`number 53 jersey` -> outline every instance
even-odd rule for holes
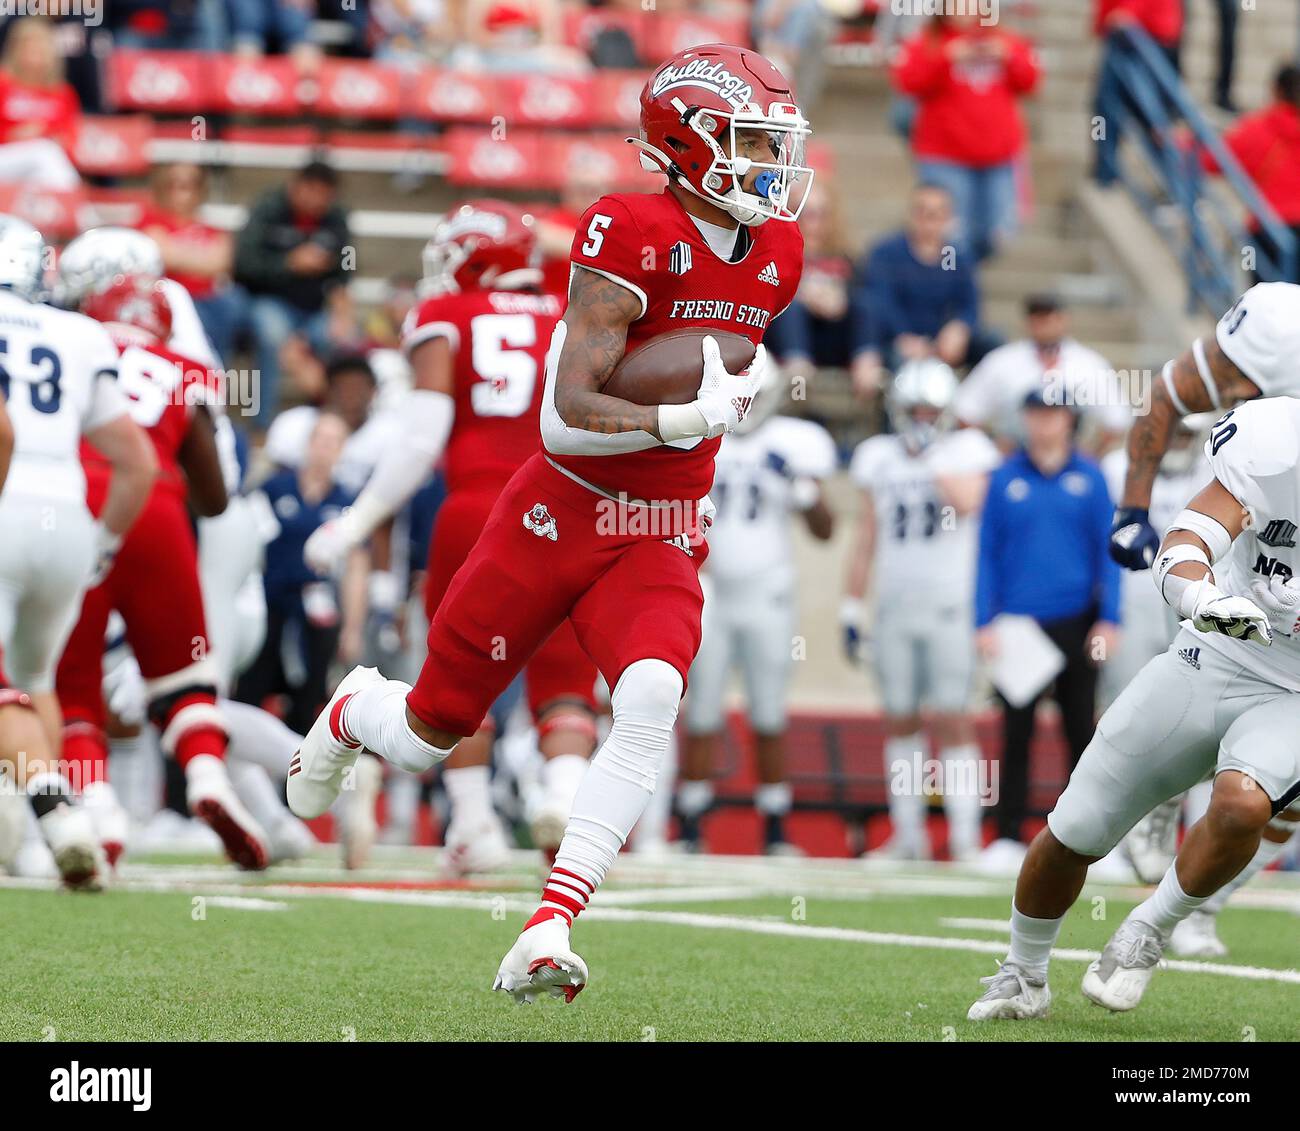
[[[1289,580],[1300,570],[1300,552],[1297,548],[1300,526],[1300,401],[1287,396],[1248,401],[1225,414],[1212,428],[1204,448],[1214,478],[1241,503],[1248,516],[1245,529],[1237,536],[1228,555],[1214,566],[1217,584],[1228,593],[1252,599],[1251,584],[1272,577]],[[1271,623],[1274,638],[1271,646],[1233,639],[1217,633],[1196,632],[1207,645],[1230,656],[1254,674],[1262,676],[1291,691],[1300,691],[1300,611],[1298,607],[1294,618],[1275,617]]]
[[[945,506],[936,486],[936,477],[987,474],[1001,463],[997,449],[985,434],[971,427],[942,434],[920,452],[913,453],[899,435],[877,435],[857,446],[849,468],[853,483],[871,495],[876,521],[874,584],[877,599],[896,604],[931,604],[938,595],[949,601],[970,602],[973,593],[977,545],[977,520],[956,516]]]
[[[101,325],[83,315],[28,301],[0,290],[0,390],[15,431],[15,449],[4,492],[55,500],[83,502],[86,487],[79,453],[82,435],[127,412],[127,403],[117,385],[118,350]]]

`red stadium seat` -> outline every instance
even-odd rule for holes
[[[512,125],[548,127],[584,127],[593,123],[594,93],[592,81],[584,76],[551,76],[535,75],[503,78],[498,85],[501,99],[500,110]]]
[[[421,72],[418,77],[414,96],[409,100],[414,116],[439,121],[469,123],[486,123],[501,112],[495,82],[491,76],[438,70]]]
[[[140,175],[150,168],[149,145],[153,132],[151,119],[146,115],[119,116],[84,116],[79,120],[72,158],[78,169],[84,174],[114,176]]]
[[[60,241],[75,235],[86,225],[82,223],[86,200],[85,192],[81,189],[62,191],[34,187],[24,184],[0,184],[0,213],[20,217],[39,229],[48,240]]]
[[[303,104],[303,84],[294,62],[284,57],[248,59],[220,56],[213,59],[213,109],[237,113],[291,116],[299,112]]]
[[[539,134],[527,131],[512,131],[504,138],[496,139],[491,131],[457,126],[445,134],[445,147],[451,161],[447,179],[453,184],[467,186],[525,187],[535,185],[543,173],[542,144]]]
[[[610,70],[598,72],[595,77],[594,111],[596,120],[595,124],[631,128],[637,127],[639,119],[639,98],[646,81],[646,73],[639,71]]]
[[[623,30],[629,35],[639,58],[646,59],[646,29],[649,22],[644,12],[614,11],[607,9],[592,9],[585,6],[566,6],[564,13],[563,34],[565,43],[588,52],[594,39],[602,30],[616,28]]]
[[[660,16],[647,22],[647,34],[644,57],[653,64],[689,47],[709,43],[725,43],[747,45],[750,41],[748,25],[744,19],[715,18],[691,14],[680,16]]]
[[[214,91],[210,79],[212,58],[199,52],[158,52],[120,49],[109,54],[107,73],[109,98],[116,109],[182,113],[200,112],[212,108]]]
[[[570,171],[579,168],[593,170],[610,191],[634,190],[651,191],[663,184],[662,178],[641,169],[636,150],[620,135],[602,134],[575,135],[543,134],[543,166],[539,186],[555,189],[562,188]]]
[[[405,74],[395,69],[369,63],[344,60],[327,60],[322,68],[318,95],[315,106],[318,113],[338,117],[380,120],[394,120],[404,111]]]

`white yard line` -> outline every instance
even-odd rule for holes
[[[955,917],[957,918],[940,918],[938,922],[940,926],[958,929],[987,931],[1002,934],[1010,934],[1010,920],[1001,920]]]
[[[265,899],[259,899],[240,896],[218,896],[206,897],[206,903],[211,906],[227,909],[257,911],[289,911],[290,904],[284,902]]]

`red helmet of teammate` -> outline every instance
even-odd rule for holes
[[[769,219],[796,220],[808,192],[792,207],[791,198],[795,184],[806,175],[810,186],[813,171],[804,164],[804,144],[811,128],[795,102],[791,86],[775,65],[756,51],[724,44],[712,44],[688,48],[661,64],[648,81],[640,97],[640,137],[627,139],[640,148],[642,165],[649,171],[661,171],[696,195],[722,208],[746,226],[757,226]]]
[[[165,342],[171,334],[172,314],[170,305],[158,281],[136,276],[120,276],[104,290],[86,297],[80,305],[81,312],[100,322],[130,326],[142,331],[155,340]]]
[[[516,290],[538,285],[541,279],[535,223],[532,215],[516,205],[494,200],[475,200],[463,203],[445,216],[422,252],[424,279],[421,289],[424,294],[455,293],[476,290]]]

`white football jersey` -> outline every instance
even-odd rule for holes
[[[865,440],[854,452],[849,473],[855,484],[871,493],[876,518],[875,587],[877,598],[900,603],[932,602],[936,593],[964,602],[973,595],[978,539],[978,519],[948,513],[935,485],[936,476],[988,474],[1000,464],[1002,458],[992,441],[979,429],[965,428],[942,435],[918,454],[911,453],[900,435],[878,435]]]
[[[709,493],[718,511],[708,534],[709,554],[705,569],[720,582],[738,582],[763,574],[776,587],[782,580],[792,584],[795,577],[790,517],[793,509],[791,477],[827,478],[836,468],[836,447],[827,431],[812,421],[778,415],[769,419],[749,433],[727,435],[716,457],[714,481]]]
[[[1217,586],[1229,594],[1251,598],[1250,584],[1257,579],[1272,576],[1289,578],[1300,572],[1300,551],[1297,547],[1297,531],[1300,527],[1300,400],[1285,397],[1251,400],[1231,410],[1214,425],[1204,448],[1213,476],[1246,508],[1250,520],[1226,557],[1215,564]],[[1275,630],[1271,647],[1208,632],[1198,633],[1207,645],[1228,654],[1247,669],[1293,691],[1300,691],[1300,629],[1289,633]]]
[[[1216,340],[1225,354],[1260,390],[1263,397],[1300,397],[1300,287],[1289,282],[1259,283],[1248,290],[1220,320],[1215,331]]]
[[[115,382],[119,352],[102,326],[88,317],[24,299],[0,289],[0,387],[15,433],[15,449],[4,492],[50,499],[85,501],[85,482],[79,455],[82,435],[128,412],[128,403]]]

